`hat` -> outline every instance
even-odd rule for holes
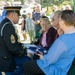
[[[10,12],[16,12],[19,16],[20,14],[20,9],[23,7],[19,6],[11,6],[7,7],[4,7],[5,11],[6,9],[6,14]]]

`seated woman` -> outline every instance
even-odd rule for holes
[[[34,41],[33,43],[37,45],[39,45],[46,49],[47,51],[49,48],[58,36],[56,36],[57,34],[57,30],[51,26],[50,22],[48,18],[49,17],[43,16],[40,18],[40,24],[42,28],[41,31],[36,35],[38,35]],[[36,54],[35,52],[33,59],[35,59],[40,58],[36,56]],[[37,42],[37,37],[39,37],[38,40]]]
[[[69,70],[75,57],[75,13],[71,10],[65,10],[63,11],[62,11],[59,17],[59,23],[60,27],[64,32],[64,34],[63,34],[59,37],[55,41],[51,46],[48,51],[49,52],[45,55],[38,54],[40,57],[41,58],[37,60],[33,60],[25,62],[24,67],[24,71],[25,75],[35,74],[38,75],[44,74],[45,75],[67,75],[67,73]]]
[[[49,17],[43,16],[40,18],[40,24],[42,28],[38,34],[37,35],[33,43],[33,44],[39,45],[43,47],[47,50],[48,50],[51,45],[57,37],[56,38],[57,32],[57,30],[51,26],[50,22],[48,18]],[[38,37],[38,43],[36,44],[37,39]]]

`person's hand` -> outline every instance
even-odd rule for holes
[[[39,51],[35,52],[35,54],[39,56],[40,59],[43,59],[43,53]]]
[[[38,39],[36,37],[33,42],[37,42]]]
[[[39,58],[43,60],[43,55],[39,54],[38,53]]]
[[[35,25],[39,24],[39,21],[35,21],[34,24],[37,24]]]
[[[39,19],[38,21],[37,19],[37,23],[40,23]]]

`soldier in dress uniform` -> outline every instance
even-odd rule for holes
[[[15,34],[15,29],[13,25],[18,23],[19,19],[20,12],[19,12],[21,8],[20,6],[18,7],[4,7],[5,10],[6,8],[6,15],[5,19],[1,22],[0,29],[0,72],[3,72],[1,71],[6,72],[11,72],[15,70],[16,68],[16,66],[18,66],[22,68],[23,70],[23,64],[26,60],[30,60],[30,58],[26,56],[25,55],[25,54],[22,44],[18,42],[18,38],[16,32]],[[18,75],[20,75],[19,73]]]

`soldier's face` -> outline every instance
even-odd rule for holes
[[[19,20],[19,15],[16,13],[14,13],[14,24],[17,24]]]

